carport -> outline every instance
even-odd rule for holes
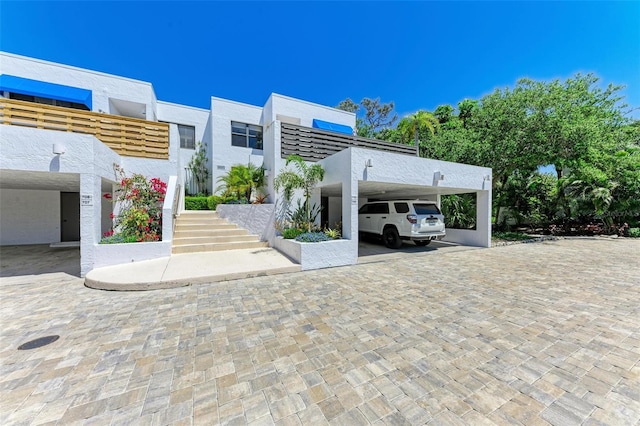
[[[59,158],[54,157],[50,166],[53,171],[15,170],[5,169],[1,171],[0,188],[0,227],[2,231],[0,238],[3,258],[3,267],[2,276],[14,275],[22,267],[34,274],[63,271],[75,274],[75,269],[80,270],[80,245],[82,220],[85,227],[93,227],[94,217],[81,217],[80,184],[82,174],[55,171],[58,167]],[[101,230],[107,230],[112,226],[109,214],[112,210],[110,201],[102,198],[90,201],[101,206]],[[113,182],[101,178],[101,193],[112,192]]]
[[[420,199],[434,201],[439,204],[442,195],[475,193],[476,203],[476,229],[447,229],[447,235],[440,245],[444,247],[466,246],[479,247],[491,247],[491,169],[487,168],[416,157],[394,153],[351,147],[320,161],[326,172],[325,177],[314,195],[313,202],[320,203],[324,206],[323,222],[329,226],[341,221],[344,238],[358,241],[358,209],[369,200]],[[410,242],[404,245],[415,247]],[[422,251],[430,250],[423,247]]]

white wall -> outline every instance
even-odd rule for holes
[[[0,189],[0,204],[2,211],[0,218],[0,245],[46,244],[60,241],[60,191],[13,189]]]
[[[158,120],[178,124],[188,125],[195,127],[195,142],[202,142],[206,149],[208,158],[209,166],[211,165],[212,146],[211,133],[208,129],[210,125],[211,115],[209,110],[160,101],[157,102],[158,113]],[[178,162],[179,181],[181,185],[184,181],[184,168],[187,167],[192,157],[196,151],[195,149],[188,149],[178,148],[179,161]],[[171,143],[180,146],[179,134],[176,129],[176,137],[171,139]]]
[[[261,241],[268,241],[272,243],[275,236],[275,209],[273,204],[252,204],[244,205],[222,204],[217,206],[216,210],[221,218],[224,218],[240,227],[248,230],[250,234],[257,235]]]
[[[300,125],[308,127],[312,127],[313,119],[317,119],[345,125],[355,128],[355,114],[353,113],[318,104],[273,93],[270,97],[265,105],[265,122],[271,123],[277,119],[277,114],[300,119]]]
[[[162,241],[158,242],[144,242],[125,244],[99,244],[95,245],[95,259],[93,264],[93,268],[98,268],[115,265],[154,259],[169,256],[171,255],[171,241]],[[86,272],[81,275],[86,275]]]
[[[274,247],[291,259],[300,264],[302,270],[309,270],[348,265],[357,264],[358,248],[357,240],[334,240],[316,243],[303,243],[278,237],[275,241]]]
[[[174,144],[170,147],[170,160],[154,160],[120,156],[93,136],[73,133],[45,130],[16,126],[2,126],[0,137],[0,144],[2,152],[0,156],[0,170],[17,170],[47,172],[55,179],[57,174],[75,174],[79,176],[81,198],[84,194],[92,197],[91,205],[81,205],[81,275],[85,274],[92,269],[97,261],[96,248],[102,234],[102,222],[101,218],[103,210],[102,191],[104,180],[113,182],[116,178],[113,168],[114,163],[122,165],[127,174],[140,173],[150,177],[158,177],[168,182],[170,176],[175,173],[178,147]],[[52,152],[52,143],[62,143],[66,148],[66,152],[58,158]],[[3,217],[6,207],[5,203],[1,204]],[[58,206],[57,223],[59,235],[59,208]],[[20,223],[19,227],[28,227],[29,223]],[[161,253],[167,252],[162,248]]]
[[[212,155],[213,160],[212,169],[212,184],[214,191],[219,184],[217,179],[227,174],[231,166],[238,164],[246,164],[250,162],[259,167],[263,164],[263,150],[231,146],[231,121],[236,121],[248,124],[263,125],[262,116],[262,108],[228,100],[212,97],[211,102],[211,127],[213,144]],[[265,139],[262,143],[268,143]]]
[[[427,186],[433,188],[433,193],[442,192],[446,194],[446,190],[463,189],[473,192],[485,189],[485,182],[483,178],[486,175],[491,175],[491,169],[483,167],[430,159],[360,148],[350,148],[352,152],[352,166],[359,180]],[[364,177],[364,162],[371,159],[373,167],[367,168],[365,180]],[[434,176],[437,171],[446,177],[443,181],[435,181]]]
[[[146,108],[148,120],[155,120],[156,114],[156,98],[153,88],[150,83],[70,66],[17,55],[4,52],[0,52],[0,74],[7,74],[30,79],[85,89],[92,91],[92,110],[110,113],[109,98],[119,99],[144,104]]]

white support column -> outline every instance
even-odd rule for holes
[[[176,196],[180,196],[176,193],[178,180],[177,176],[170,176],[168,184],[162,211],[162,241],[172,241],[173,237],[173,203]]]
[[[492,208],[492,194],[491,190],[487,190],[483,191],[476,192],[476,231],[478,234],[478,245],[482,247],[491,247],[491,234],[492,228],[491,224]]]
[[[343,181],[342,188],[342,216],[343,220],[342,224],[343,238],[349,239],[353,241],[357,241],[358,233],[358,180],[349,173],[347,178]]]
[[[84,276],[93,268],[95,260],[95,244],[99,243],[101,235],[101,212],[102,208],[101,195],[101,178],[97,175],[86,173],[80,174],[80,243],[81,265],[81,276]]]

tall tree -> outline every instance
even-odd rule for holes
[[[421,131],[426,131],[433,135],[439,127],[439,121],[434,115],[424,110],[420,110],[415,113],[405,117],[398,123],[398,128],[403,136],[405,141],[409,141],[413,138],[415,143],[417,156],[420,156],[420,142],[419,137]]]
[[[393,101],[386,103],[381,103],[379,98],[372,99],[368,98],[363,98],[358,105],[348,97],[339,103],[336,108],[359,114],[361,110],[365,112],[356,118],[356,124],[357,132],[359,136],[372,138],[377,136],[378,133],[393,126],[398,117],[394,110],[395,106]]]

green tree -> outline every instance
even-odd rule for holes
[[[356,128],[358,136],[373,138],[380,132],[391,127],[398,118],[397,114],[393,112],[395,107],[394,102],[385,103],[381,103],[380,98],[371,99],[365,97],[357,104],[349,98],[342,101],[335,107],[350,112],[356,113]],[[358,115],[359,111],[364,111],[364,114]]]
[[[282,189],[285,200],[289,205],[295,189],[302,189],[305,199],[305,215],[307,222],[308,231],[311,232],[312,222],[312,208],[310,205],[310,199],[312,191],[324,178],[324,168],[319,164],[308,165],[299,155],[289,155],[286,160],[286,166],[293,163],[295,170],[287,169],[282,170],[274,179],[274,186],[276,190]]]
[[[454,108],[450,105],[439,105],[435,110],[433,114],[438,120],[441,125],[450,121],[454,118]]]
[[[258,192],[264,186],[265,182],[264,168],[250,163],[246,165],[239,164],[231,167],[228,173],[218,179],[221,184],[216,191],[222,191],[224,196],[234,196],[238,200],[250,203],[252,195]]]
[[[458,103],[458,110],[459,112],[458,117],[462,123],[463,127],[467,128],[469,122],[478,108],[478,101],[469,99],[465,99]]]
[[[196,192],[208,195],[208,185],[207,185],[210,174],[207,157],[206,146],[200,140],[196,144],[196,149],[189,163],[188,168],[191,171],[192,175],[196,182]]]
[[[398,129],[401,133],[403,135],[404,141],[409,142],[413,137],[416,148],[416,152],[419,156],[420,142],[419,138],[421,132],[428,132],[432,137],[439,127],[439,121],[434,115],[424,110],[420,110],[415,113],[405,117],[398,123]]]

